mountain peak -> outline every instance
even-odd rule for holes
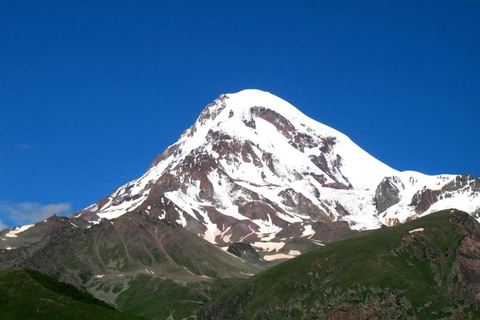
[[[298,109],[286,101],[282,99],[275,95],[268,92],[256,89],[246,89],[239,92],[235,93],[226,94],[229,100],[229,104],[233,109],[237,109],[250,108],[254,106],[261,106],[272,109],[280,113],[285,113],[285,115],[302,114]]]
[[[268,92],[256,89],[246,89],[236,93],[223,94],[217,99],[206,107],[202,112],[197,122],[205,125],[208,119],[212,120],[216,119],[221,113],[222,115],[215,123],[217,126],[220,122],[224,122],[231,118],[246,121],[250,120],[250,118],[259,116],[258,111],[261,108],[271,110],[286,119],[292,123],[303,126],[310,125],[316,126],[317,131],[321,125],[324,130],[335,131],[335,134],[341,134],[341,133],[329,127],[312,120],[295,107],[286,101]]]
[[[181,135],[178,141],[156,157],[148,171],[141,177],[117,189],[113,194],[81,212],[79,216],[96,222],[103,218],[111,219],[135,210],[178,224],[212,242],[225,245],[234,242],[282,241],[297,237],[317,239],[323,237],[322,225],[341,220],[347,221],[353,229],[377,228],[384,224],[392,225],[423,213],[436,202],[451,203],[452,194],[444,194],[457,188],[468,188],[469,192],[477,192],[474,182],[456,183],[453,176],[430,177],[413,172],[401,173],[382,163],[360,148],[345,135],[308,117],[284,100],[261,90],[248,89],[235,93],[221,95],[203,110],[195,123]],[[465,201],[474,209],[480,207],[476,197]]]
[[[239,120],[245,123],[253,117],[258,116],[258,109],[261,108],[272,110],[290,120],[301,118],[308,118],[296,108],[284,100],[270,93],[255,89],[247,89],[236,93],[224,94],[220,96],[203,110],[194,126],[199,125],[204,125],[208,123],[211,125],[217,126],[224,122],[228,121],[230,126],[234,122]],[[215,119],[216,121],[212,123]]]

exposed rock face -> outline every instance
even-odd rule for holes
[[[227,252],[229,252],[243,259],[251,261],[251,260],[255,261],[259,261],[260,257],[258,253],[250,244],[244,243],[234,243],[234,244],[228,247]]]
[[[290,188],[280,192],[278,195],[282,199],[282,203],[290,209],[290,210],[299,214],[307,215],[315,221],[324,222],[332,222],[332,219],[320,208],[316,205],[308,198],[301,193],[297,192]]]
[[[58,232],[62,229],[67,228],[75,227],[84,229],[91,225],[82,219],[70,219],[66,217],[61,217],[54,215],[53,216],[43,221],[37,223],[33,225],[25,226],[22,228],[15,228],[2,230],[0,233],[0,249],[6,249],[10,250],[31,245],[41,240],[45,237]]]
[[[317,239],[321,241],[326,243],[331,242],[336,240],[348,238],[358,233],[358,231],[351,229],[346,221],[337,221],[327,224],[322,224],[321,226],[315,233],[312,237],[312,239]]]
[[[467,187],[473,190],[474,191],[480,191],[480,180],[479,178],[475,179],[472,173],[467,178],[467,174],[462,174],[464,175],[457,175],[454,180],[451,181],[445,185],[442,189],[442,191],[451,192]]]
[[[456,224],[459,231],[465,235],[460,245],[456,250],[456,263],[455,274],[461,282],[473,287],[477,300],[480,300],[480,227],[478,224],[468,220],[453,217],[452,219]]]
[[[330,314],[326,315],[325,320],[331,320],[356,319],[360,320],[365,319],[399,319],[410,320],[417,319],[417,317],[413,316],[413,309],[411,305],[408,301],[402,294],[402,292],[385,290],[374,288],[370,288],[365,292],[372,291],[380,291],[379,293],[371,294],[366,294],[365,303],[358,304],[350,302],[341,302]],[[357,293],[354,288],[350,289],[348,294],[356,293],[359,294],[365,294],[361,291]],[[346,295],[343,299],[347,299]]]
[[[410,205],[414,209],[415,213],[420,214],[424,213],[432,207],[432,205],[442,200],[451,199],[461,195],[469,194],[471,198],[477,198],[480,192],[480,179],[475,179],[472,173],[468,176],[464,173],[462,176],[458,175],[453,178],[448,180],[442,184],[437,184],[436,188],[428,187],[424,187],[413,195]],[[469,213],[475,216],[475,213],[479,208],[472,208]]]
[[[400,192],[405,188],[399,177],[385,177],[377,187],[375,192],[374,201],[376,208],[379,213],[398,203],[400,200]]]
[[[431,207],[431,205],[438,201],[440,196],[442,195],[441,190],[433,190],[425,188],[416,193],[413,197],[411,202],[411,206],[413,206],[416,213],[419,214],[423,213]]]
[[[462,242],[461,246],[457,249],[457,253],[459,256],[457,260],[458,262],[459,277],[463,282],[474,286],[477,299],[480,299],[480,242],[467,236],[466,236]]]

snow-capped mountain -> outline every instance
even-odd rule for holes
[[[211,242],[222,245],[240,241],[254,243],[260,248],[263,242],[276,243],[291,237],[321,238],[326,226],[335,221],[347,221],[351,229],[368,229],[397,224],[440,209],[454,207],[480,216],[480,178],[453,175],[427,176],[417,172],[398,172],[368,154],[343,134],[306,116],[289,103],[271,94],[257,90],[245,90],[238,93],[223,95],[205,108],[194,125],[185,131],[178,141],[154,159],[151,166],[143,176],[119,188],[109,196],[74,215],[94,223],[104,219],[113,219],[131,211],[137,211],[178,224]]]

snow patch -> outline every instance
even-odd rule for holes
[[[146,267],[145,270],[148,274],[153,274],[151,275],[155,274],[155,272],[147,269]]]
[[[424,228],[419,228],[411,230],[410,229],[409,234],[410,234],[418,232],[423,232],[424,230]]]
[[[196,274],[194,274],[189,270],[185,267],[183,267],[189,274],[194,275]]]
[[[15,228],[14,230],[11,230],[4,236],[12,238],[16,238],[18,234],[27,230],[34,226],[34,224],[30,224],[32,225],[27,225]]]
[[[265,252],[270,252],[274,251],[278,252],[280,250],[285,246],[285,242],[255,242],[251,244],[252,246]]]
[[[282,259],[289,259],[294,258],[294,256],[287,254],[279,253],[281,254],[267,255],[262,258],[266,261],[272,261]]]
[[[315,232],[312,227],[312,225],[305,225],[304,228],[303,232],[301,236],[302,237],[310,237],[314,235],[315,233]]]
[[[321,246],[325,246],[325,244],[317,240],[313,239],[310,240],[317,245]]]

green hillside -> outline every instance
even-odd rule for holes
[[[208,304],[200,312],[199,319],[370,319],[480,319],[476,295],[480,288],[480,242],[480,231],[478,223],[468,214],[460,212],[443,211],[395,227],[366,232],[352,238],[336,242],[276,266],[249,279],[229,290],[216,300]]]
[[[60,282],[55,279],[38,272],[26,269],[14,270],[0,271],[0,319],[58,319],[110,319],[126,320],[141,319],[145,319],[134,315],[118,311],[104,302],[96,299],[88,293],[78,290],[74,286]]]
[[[231,287],[245,278],[264,269],[261,265],[248,262],[228,253],[181,227],[137,212],[132,212],[112,220],[106,220],[87,229],[78,228],[69,223],[64,223],[59,219],[52,231],[39,241],[11,250],[0,250],[0,269],[8,270],[20,268],[27,268],[36,270],[87,291],[97,298],[115,306],[119,310],[129,312],[152,319],[165,319],[171,315],[176,319],[182,319],[189,316],[195,316],[197,309],[226,288]],[[36,227],[32,227],[30,233],[36,232]]]
[[[395,227],[364,232],[351,238],[336,242],[278,265],[245,280],[239,278],[259,270],[260,266],[255,266],[226,253],[180,227],[170,226],[142,215],[130,215],[94,226],[86,230],[63,228],[31,246],[3,252],[1,260],[6,265],[39,265],[52,275],[69,280],[75,279],[100,301],[88,293],[37,272],[24,269],[0,271],[0,319],[141,319],[131,313],[154,319],[194,319],[198,313],[198,319],[480,319],[476,295],[480,292],[480,226],[471,216],[462,212],[449,210],[430,215]],[[125,313],[113,309],[109,304],[114,305]]]

